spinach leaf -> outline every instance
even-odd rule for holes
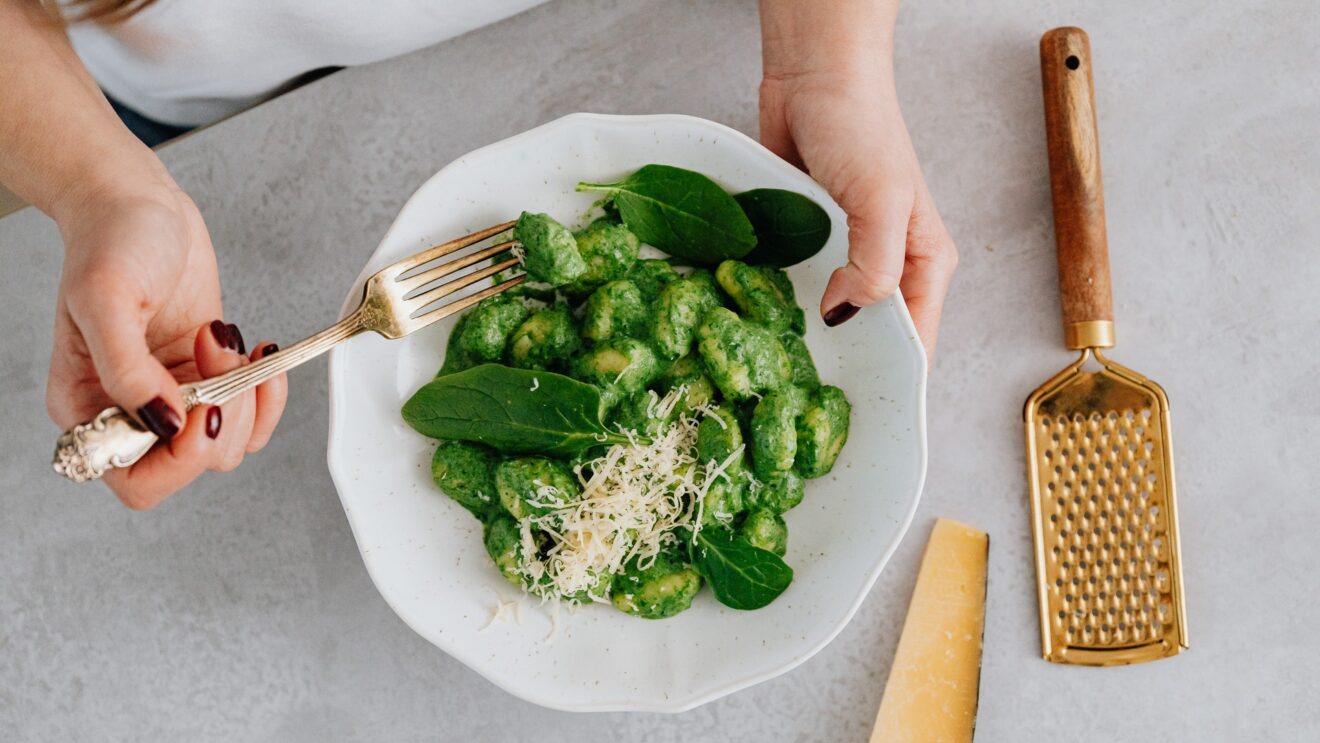
[[[717,599],[722,603],[734,609],[751,610],[763,608],[777,598],[793,580],[793,570],[780,557],[769,551],[755,547],[723,528],[713,527],[698,532],[691,546],[692,561],[697,570],[709,583]]]
[[[610,193],[624,224],[643,241],[669,254],[699,264],[716,264],[726,259],[741,258],[757,244],[752,224],[732,196],[708,177],[696,172],[665,165],[650,164],[643,167],[623,180],[612,184],[578,183],[577,190]]]
[[[627,437],[607,429],[601,422],[601,400],[599,388],[555,373],[517,369],[497,364],[486,364],[437,378],[421,387],[402,407],[403,419],[420,433],[433,438],[481,443],[503,452],[571,456],[593,446],[628,442]]]
[[[799,263],[812,257],[824,247],[831,233],[831,219],[822,207],[804,195],[787,190],[766,188],[747,191],[734,196],[753,226],[757,240],[757,246],[742,259],[749,264],[765,264],[783,268]]]

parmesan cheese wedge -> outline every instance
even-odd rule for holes
[[[927,544],[910,607],[870,741],[876,743],[972,743],[978,699],[984,621],[989,535],[952,520],[938,519]]]

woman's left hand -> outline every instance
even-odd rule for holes
[[[957,262],[957,250],[941,220],[923,176],[897,101],[886,21],[892,30],[892,17],[850,19],[829,0],[809,4],[763,0],[764,78],[760,88],[760,127],[762,144],[808,173],[827,190],[848,215],[849,245],[848,263],[833,272],[819,307],[827,325],[835,326],[851,318],[862,307],[884,299],[900,289],[929,356],[935,348],[942,305]]]

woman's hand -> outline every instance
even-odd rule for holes
[[[849,263],[833,272],[820,305],[826,325],[835,326],[851,318],[860,308],[886,298],[899,287],[929,355],[934,353],[943,301],[957,262],[957,251],[940,218],[923,177],[897,101],[892,68],[892,29],[898,3],[892,1],[816,0],[807,4],[786,0],[762,0],[764,77],[760,90],[761,143],[818,180],[849,216]]]
[[[222,373],[271,351],[271,344],[260,343],[249,357],[236,328],[223,322],[214,252],[199,212],[174,183],[159,160],[124,127],[72,49],[62,25],[32,0],[0,0],[0,27],[6,31],[0,61],[0,182],[56,220],[65,244],[65,261],[57,300],[54,344],[47,391],[47,411],[62,429],[83,422],[114,403],[133,414],[163,440],[130,469],[108,471],[104,479],[126,505],[136,509],[152,507],[208,469],[230,469],[266,442],[285,405],[286,381],[280,377],[217,408],[202,406],[185,415],[177,384]]]
[[[236,326],[223,323],[216,261],[202,217],[188,197],[171,184],[131,193],[95,194],[55,213],[67,251],[57,300],[54,345],[47,389],[47,405],[50,416],[62,429],[87,420],[109,405],[118,404],[158,435],[162,441],[130,469],[108,471],[103,478],[126,505],[137,510],[153,507],[207,469],[228,470],[237,466],[245,454],[264,447],[282,412],[288,387],[283,375],[218,407],[200,406],[185,415],[177,384],[220,374],[273,351],[273,344],[259,342],[250,355]]]

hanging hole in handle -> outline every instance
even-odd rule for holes
[[[1073,70],[1079,69],[1080,61],[1078,57],[1074,55],[1070,55],[1065,60],[1065,64],[1068,69]]]

